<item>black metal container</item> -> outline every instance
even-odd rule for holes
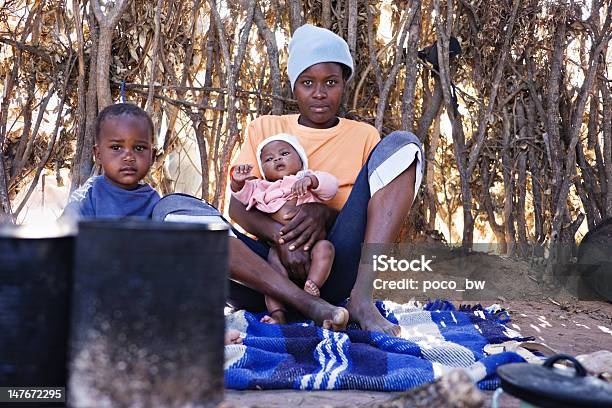
[[[228,233],[226,225],[216,224],[210,225],[128,220],[80,222],[76,246],[70,353],[70,375],[68,387],[68,402],[70,407],[215,407],[223,398],[223,366],[224,310],[228,263]]]
[[[3,225],[0,229],[0,387],[65,386],[67,378],[66,370],[69,311],[70,279],[73,259],[74,231],[67,226],[51,225],[44,229]]]

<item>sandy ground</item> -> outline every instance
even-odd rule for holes
[[[600,301],[580,301],[563,291],[554,293],[540,288],[531,275],[538,275],[538,268],[530,263],[484,254],[476,254],[464,259],[456,259],[450,256],[438,255],[434,272],[443,274],[458,270],[471,279],[485,279],[496,286],[490,292],[482,293],[483,298],[478,300],[467,300],[464,292],[459,297],[447,296],[459,303],[490,305],[496,303],[508,310],[511,316],[509,326],[526,336],[533,336],[537,341],[545,344],[556,351],[573,355],[585,354],[601,350],[612,350],[612,304]],[[244,391],[226,390],[226,400],[227,406],[242,407],[342,407],[353,406],[370,407],[393,398],[395,393],[351,391],[330,391],[306,392],[286,390],[264,391]],[[403,303],[414,297],[415,293],[401,290],[377,290],[374,297]],[[500,401],[502,407],[518,407],[518,401],[504,395]],[[405,278],[405,274],[385,272],[380,275],[381,279],[394,280]],[[486,407],[490,407],[492,392],[486,392]],[[417,293],[416,299],[426,300],[427,296]]]

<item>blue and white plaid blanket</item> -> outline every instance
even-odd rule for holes
[[[334,332],[314,326],[311,322],[285,325],[271,325],[258,322],[261,316],[242,311],[226,316],[227,327],[239,330],[244,337],[242,345],[225,346],[225,386],[234,389],[278,389],[333,390],[350,389],[380,391],[402,391],[433,381],[449,370],[460,367],[466,370],[482,389],[494,389],[500,384],[494,370],[504,364],[525,361],[517,354],[510,351],[488,356],[483,349],[487,344],[497,344],[513,340],[520,341],[530,340],[504,325],[509,316],[501,309],[484,309],[479,306],[464,306],[457,310],[450,302],[436,301],[422,307],[414,304],[401,305],[379,301],[376,306],[387,319],[402,326],[401,337],[394,337],[380,333],[348,328],[347,332]]]

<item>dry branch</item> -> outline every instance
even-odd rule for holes
[[[149,115],[151,115],[153,108],[153,96],[155,88],[155,84],[157,76],[157,72],[160,38],[161,11],[163,0],[158,0],[155,13],[154,34],[153,44],[152,49],[152,54],[151,71],[150,75],[149,84],[151,84],[147,98],[146,105],[146,110]]]
[[[412,25],[416,14],[419,8],[414,6],[410,11],[405,13],[403,24],[400,24],[400,39],[397,45],[396,45],[394,62],[387,77],[382,85],[382,89],[380,91],[376,117],[375,126],[380,133],[382,128],[385,111],[388,95],[392,85],[395,83],[398,72],[399,72],[400,64],[404,62],[404,53],[403,49],[407,33],[409,29]]]
[[[414,19],[410,26],[407,45],[405,50],[406,54],[406,64],[404,83],[404,87],[402,97],[402,109],[401,130],[412,130],[414,119],[415,95],[417,80],[417,59],[418,45],[420,37],[421,25],[421,0],[415,0],[410,7],[415,9],[415,14]]]
[[[115,28],[124,12],[129,4],[131,0],[117,0],[113,8],[106,14],[102,11],[99,0],[91,0],[91,7],[99,26],[99,36],[97,50],[97,76],[96,80],[97,86],[97,97],[98,109],[101,110],[112,103],[111,91],[110,88],[109,75],[111,59],[111,51]]]
[[[281,73],[279,63],[279,53],[275,35],[268,27],[259,5],[255,5],[254,19],[258,29],[266,44],[266,51],[268,58],[270,73],[270,80],[272,88],[272,94],[279,95],[281,94]],[[278,98],[274,98],[272,104],[272,114],[277,115],[281,115],[283,108],[282,100]]]

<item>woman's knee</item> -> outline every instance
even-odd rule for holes
[[[416,144],[421,150],[422,144],[416,135],[411,132],[405,131],[393,131],[387,135],[382,138],[373,151],[382,150],[387,153],[393,154],[393,153],[410,144]]]
[[[397,130],[399,131],[394,131],[390,133],[381,139],[381,142],[386,141],[385,143],[391,143],[391,142],[403,145],[411,143],[417,143],[420,147],[421,143],[417,136],[413,133],[408,131],[401,131]]]
[[[395,131],[383,138],[378,144],[370,156],[368,162],[368,179],[370,190],[370,196],[372,196],[378,191],[406,172],[413,163],[417,162],[418,173],[416,177],[415,190],[419,187],[422,176],[423,168],[422,162],[423,158],[423,153],[421,144],[417,137],[410,132],[402,131]]]
[[[400,153],[411,145],[422,152],[422,144],[418,138],[413,133],[406,131],[394,131],[381,139],[374,149],[368,160],[368,170],[369,176],[377,168],[397,153]]]

